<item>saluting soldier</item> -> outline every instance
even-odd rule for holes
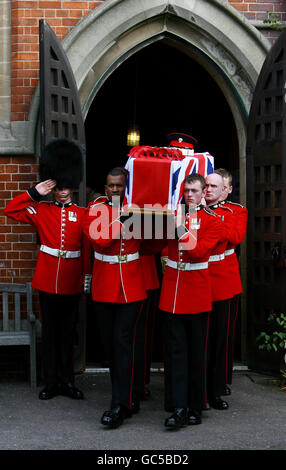
[[[237,255],[237,249],[239,245],[243,240],[245,236],[247,228],[248,211],[243,205],[231,201],[227,199],[232,192],[232,176],[230,172],[223,168],[221,168],[214,171],[223,177],[224,186],[219,201],[219,205],[230,208],[233,212],[234,217],[233,218],[235,225],[233,230],[231,230],[229,239],[225,253],[225,257],[228,275],[231,279],[233,291],[233,296],[231,300],[227,347],[228,347],[226,386],[225,395],[231,395],[231,389],[227,386],[232,384],[233,360],[233,352],[236,322],[239,304],[239,297],[242,292],[242,286],[240,274],[240,270]],[[225,213],[225,217],[227,218],[228,213]]]
[[[81,149],[74,143],[65,139],[58,139],[50,142],[45,148],[39,166],[41,182],[15,197],[7,206],[4,211],[5,215],[19,221],[34,226],[40,239],[40,249],[37,262],[32,281],[32,287],[38,289],[42,319],[42,350],[44,389],[40,391],[39,398],[45,400],[50,399],[60,394],[76,399],[83,399],[83,393],[74,386],[73,359],[74,336],[77,319],[79,298],[83,291],[85,276],[89,271],[89,243],[83,234],[81,223],[86,210],[72,202],[72,194],[74,189],[78,188],[83,174],[83,165]],[[51,194],[55,197],[53,201],[44,200],[44,197]]]
[[[122,204],[125,192],[127,172],[124,168],[118,168],[111,170],[107,176],[105,188],[105,196],[97,199],[89,204],[84,220],[84,232],[90,239],[94,252],[94,261],[92,281],[92,298],[94,302],[103,342],[109,362],[112,389],[111,408],[104,412],[101,419],[102,424],[115,429],[122,424],[124,420],[139,409],[139,402],[134,403],[133,383],[134,367],[134,346],[137,326],[143,306],[143,300],[147,298],[143,275],[142,266],[139,257],[140,239],[127,237],[124,222],[128,216],[122,212]]]
[[[168,240],[168,257],[164,273],[159,307],[165,313],[165,410],[173,412],[165,421],[165,427],[176,429],[186,425],[196,425],[201,423],[201,412],[208,408],[207,401],[207,392],[206,371],[209,313],[212,308],[212,302],[211,283],[208,266],[208,260],[213,249],[223,235],[223,226],[221,218],[203,206],[201,202],[205,195],[206,182],[200,174],[191,174],[185,179],[184,188],[184,196],[185,206],[179,206],[176,221],[176,238]]]

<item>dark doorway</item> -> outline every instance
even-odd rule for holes
[[[234,121],[228,103],[216,83],[204,68],[186,54],[164,42],[160,41],[143,49],[135,54],[116,69],[97,93],[85,121],[87,153],[87,185],[97,192],[103,193],[106,173],[115,166],[124,166],[130,149],[127,145],[127,133],[129,126],[135,123],[139,127],[141,135],[140,145],[157,146],[167,146],[167,133],[176,131],[190,134],[198,140],[197,152],[208,152],[214,156],[216,168],[225,167],[233,173],[235,190],[232,198],[237,200],[239,193],[239,168],[238,145]],[[95,363],[101,360],[99,343],[97,339],[95,319],[91,307],[87,313],[87,363]],[[160,352],[155,347],[153,360],[157,361],[161,359]],[[237,343],[240,343],[240,333],[236,332]],[[237,354],[240,355],[240,344],[236,344]]]

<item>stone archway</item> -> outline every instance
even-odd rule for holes
[[[247,113],[252,94],[252,90],[270,44],[247,20],[225,0],[140,0],[135,2],[131,0],[108,0],[95,9],[78,23],[64,40],[63,44],[74,71],[80,94],[84,114],[86,115],[90,103],[106,77],[128,56],[160,35],[168,33],[185,40],[205,57],[217,64],[224,76],[229,78],[237,95],[235,101],[243,103]],[[24,154],[33,154],[37,145],[37,134],[39,99],[39,88],[35,93],[30,107],[29,120],[21,122],[10,122],[10,100],[9,47],[4,47],[0,55],[0,63],[5,79],[2,85],[0,98],[2,119],[0,129],[1,153]],[[9,24],[10,2],[4,1],[1,8],[4,24]],[[10,28],[5,27],[1,29],[2,43],[9,46]],[[237,128],[240,135],[241,125],[238,118]],[[244,149],[244,139],[241,139],[240,148]],[[228,91],[226,86],[225,95],[228,99]]]
[[[185,53],[195,58],[211,75],[221,89],[232,111],[238,134],[241,163],[242,196],[245,196],[245,163],[244,159],[245,137],[245,125],[255,84],[270,44],[252,25],[225,0],[143,0],[134,2],[133,0],[109,0],[92,11],[77,24],[62,42],[74,73],[80,96],[84,118],[87,113],[90,105],[99,89],[107,78],[122,62],[142,48],[167,36],[176,40]],[[39,90],[37,89],[30,108],[28,136],[35,135],[37,131],[37,119],[39,103]]]
[[[139,0],[109,0],[82,19],[64,40],[63,45],[74,73],[79,92],[83,114],[85,118],[94,98],[106,79],[127,59],[141,49],[161,39],[172,41],[180,50],[189,55],[203,66],[220,88],[232,112],[238,137],[240,169],[240,190],[242,203],[246,202],[246,165],[245,159],[246,125],[254,88],[261,68],[271,44],[241,15],[225,0]],[[241,251],[241,264],[246,293],[246,252],[244,244]],[[31,118],[37,114],[39,99],[37,91],[31,106]],[[245,295],[242,301],[242,310],[245,310]],[[243,336],[244,330],[245,321],[241,331]],[[31,120],[35,128],[36,133],[35,121]]]
[[[94,10],[77,24],[63,42],[64,47],[74,72],[79,91],[84,117],[87,113],[90,105],[98,91],[108,77],[120,64],[137,51],[151,43],[167,37],[176,41],[179,47],[198,61],[211,75],[221,89],[232,111],[236,126],[239,144],[241,177],[241,200],[245,202],[245,127],[255,84],[266,54],[270,46],[267,40],[240,14],[224,0],[209,0],[205,1],[187,0],[144,0],[137,2],[130,0],[111,0]]]
[[[136,2],[132,0],[110,0],[83,19],[71,32],[64,41],[64,46],[73,69],[78,86],[84,117],[86,116],[90,105],[98,91],[108,77],[122,62],[142,48],[154,42],[167,37],[176,42],[178,47],[199,62],[213,78],[222,91],[232,112],[236,127],[239,149],[240,185],[240,198],[242,203],[246,203],[246,160],[245,156],[246,134],[246,125],[254,88],[263,63],[270,46],[267,40],[240,14],[226,0],[144,0]],[[242,318],[242,361],[245,362],[246,312],[246,242],[241,247],[241,268],[244,287],[244,294],[241,300]]]

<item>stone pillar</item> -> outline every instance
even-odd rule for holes
[[[0,155],[21,154],[33,154],[34,148],[34,140],[36,117],[32,114],[29,122],[24,121],[20,122],[11,122],[11,0],[0,0]]]
[[[11,98],[11,88],[10,81],[11,77],[10,73],[11,55],[11,44],[10,40],[11,36],[11,0],[0,0],[0,42],[1,46],[0,51],[0,127],[4,128],[9,126],[10,120]]]

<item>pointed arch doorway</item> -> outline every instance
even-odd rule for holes
[[[184,132],[194,136],[198,141],[197,151],[208,151],[214,156],[216,168],[225,167],[232,172],[234,179],[233,200],[240,201],[239,168],[239,147],[234,118],[230,108],[221,90],[209,72],[193,57],[187,54],[182,45],[168,37],[147,46],[134,54],[120,65],[108,78],[96,94],[90,107],[85,120],[87,159],[86,163],[87,173],[87,188],[94,193],[104,193],[105,178],[108,171],[116,166],[124,166],[128,157],[127,134],[130,124],[136,124],[140,131],[140,145],[167,146],[167,133],[174,131]],[[97,329],[92,302],[87,309],[86,361],[89,366],[101,366],[105,363],[99,339],[94,342],[94,333]],[[162,362],[161,314],[157,312],[154,337],[153,362]],[[236,337],[235,354],[237,360],[241,362],[241,324],[239,320]],[[160,277],[160,262],[158,268]]]
[[[182,75],[183,58],[189,60],[188,72],[184,78],[197,76],[200,80],[206,74],[209,80],[204,88],[205,94],[200,98],[205,106],[204,98],[208,96],[207,106],[212,112],[212,124],[205,120],[210,116],[202,113],[203,104],[196,115],[201,117],[204,128],[208,127],[208,133],[197,135],[200,145],[212,153],[217,158],[216,151],[209,143],[218,145],[219,141],[224,145],[229,139],[230,132],[225,130],[228,123],[233,123],[233,141],[238,143],[230,148],[238,148],[232,161],[239,160],[233,167],[225,164],[224,158],[220,161],[216,159],[216,166],[226,166],[233,170],[238,169],[240,199],[242,203],[246,203],[246,162],[245,151],[247,119],[255,84],[265,57],[270,47],[269,43],[232,7],[226,2],[222,4],[220,0],[207,0],[203,2],[186,2],[182,0],[145,0],[141,3],[130,0],[107,0],[104,4],[90,13],[77,24],[62,43],[74,75],[83,115],[88,133],[88,121],[92,113],[93,104],[99,102],[108,86],[109,79],[115,78],[120,69],[137,55],[157,43],[169,47],[169,53],[176,51],[181,53],[180,61],[176,58],[174,67],[170,68],[171,55],[166,68],[158,67],[158,62],[161,58],[161,52],[157,53],[154,67],[150,67],[150,57],[147,66],[149,80],[160,78],[161,84],[157,98],[163,89],[162,85],[168,78]],[[107,159],[106,149],[110,149],[110,155],[114,156],[114,143],[111,138],[112,132],[105,137],[102,130],[95,139],[96,122],[91,124],[93,142],[87,154],[87,166],[92,159],[96,160],[95,170],[88,170],[87,174],[98,174],[99,162],[108,164],[116,161]],[[175,118],[180,115],[181,101],[175,96],[185,88],[172,86],[165,93],[168,102],[177,104],[174,113]],[[36,130],[38,101],[38,93],[36,93],[30,111],[30,131]],[[241,264],[245,293],[246,291],[246,252],[245,244],[241,248]],[[156,131],[156,145],[163,145],[157,140],[159,119],[157,112],[149,109],[148,122],[152,122],[150,118],[156,116],[152,129]],[[79,370],[85,370],[85,354],[82,347],[79,357]],[[105,128],[109,126],[116,107],[109,101],[109,119]],[[221,119],[221,109],[228,106],[229,121]],[[246,321],[242,326],[241,340],[246,343]],[[246,344],[241,345],[242,361],[246,362]],[[246,313],[246,295],[242,299],[242,310]],[[221,123],[218,130],[210,136],[214,128],[213,124]],[[196,134],[196,129],[188,126],[187,131]],[[170,116],[169,109],[159,117]],[[120,140],[125,141],[124,132],[120,132]],[[218,94],[208,92],[215,86]],[[214,104],[213,96],[222,97]],[[100,146],[105,138],[102,157]],[[124,96],[121,87],[116,94]],[[110,98],[113,90],[111,85],[108,94]],[[198,100],[199,93],[193,93],[194,98]],[[100,172],[105,173],[107,167],[102,167]],[[193,73],[198,66],[201,73]],[[122,114],[116,122],[121,124]],[[145,137],[152,143],[150,134]],[[206,135],[210,138],[206,141],[202,140]],[[184,104],[189,95],[185,93]],[[100,124],[104,122],[102,113]],[[193,88],[187,85],[188,92]],[[81,202],[85,205],[85,196]],[[125,99],[123,108],[127,107]],[[132,67],[129,71],[132,77]],[[191,102],[192,112],[194,107]]]
[[[87,184],[92,183],[98,191],[102,191],[102,173],[119,164],[125,165],[130,148],[127,144],[127,131],[134,122],[140,131],[140,145],[167,146],[167,134],[175,130],[192,134],[198,141],[197,151],[208,151],[215,156],[216,167],[224,166],[234,171],[239,169],[239,151],[234,119],[225,97],[211,75],[193,58],[188,56],[182,48],[178,48],[178,43],[170,40],[160,40],[135,53],[117,68],[104,83],[95,96],[85,119],[85,126],[87,142]]]

